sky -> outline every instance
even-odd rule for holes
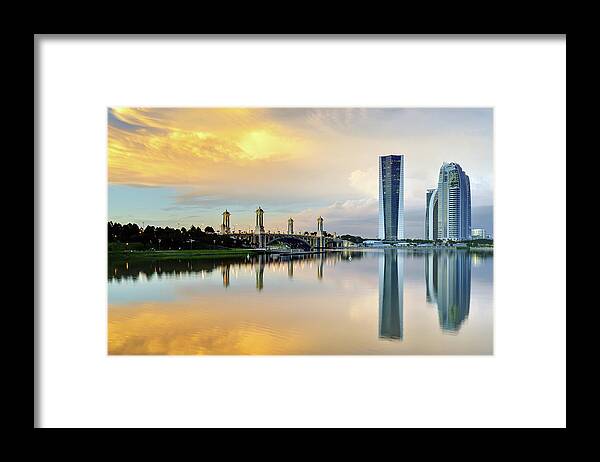
[[[360,235],[365,238],[376,238],[378,227],[378,156],[392,154],[404,154],[405,234],[407,238],[423,238],[426,189],[435,187],[442,162],[457,162],[470,177],[472,202],[472,227],[482,227],[493,234],[493,110],[485,108],[180,108],[108,108],[108,139],[109,221],[171,227],[210,226],[218,230],[225,208],[231,213],[230,223],[235,230],[253,229],[256,207],[264,209],[265,228],[274,232],[287,230],[287,218],[293,217],[295,231],[316,231],[316,219],[320,214],[324,219],[324,229],[331,233]]]

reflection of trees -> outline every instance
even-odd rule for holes
[[[166,275],[171,276],[178,276],[192,273],[211,272],[224,266],[231,265],[239,265],[246,259],[243,257],[234,257],[226,259],[209,259],[187,260],[180,259],[170,260],[145,260],[137,261],[133,259],[130,261],[109,261],[108,270],[108,281],[127,279],[137,280],[141,274],[149,279],[155,276],[159,278]]]
[[[403,290],[404,268],[404,254],[399,255],[397,250],[384,250],[380,260],[379,277],[379,337],[389,339],[403,339]]]
[[[464,321],[468,318],[470,301],[472,252],[461,250],[434,250],[425,260],[426,282],[426,296],[428,302],[437,304],[440,328],[445,331],[457,332]]]
[[[263,285],[262,279],[265,267],[272,269],[286,269],[289,277],[293,279],[294,265],[306,262],[314,261],[318,263],[318,277],[323,278],[323,262],[328,261],[348,261],[352,259],[359,259],[363,257],[363,252],[336,251],[332,252],[286,256],[254,254],[249,257],[241,256],[207,258],[191,260],[185,259],[152,260],[150,259],[138,260],[134,257],[130,260],[117,260],[108,262],[108,281],[136,280],[141,276],[150,279],[154,277],[172,276],[177,277],[184,275],[204,272],[208,273],[217,270],[222,272],[223,282],[224,287],[228,287],[230,283],[230,268],[249,268],[257,272],[257,287]]]

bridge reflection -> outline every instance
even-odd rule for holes
[[[315,266],[315,277],[322,281],[326,265],[342,261],[363,258],[363,252],[342,250],[305,254],[279,255],[275,254],[256,254],[245,256],[207,258],[195,260],[176,259],[170,260],[123,261],[109,262],[108,271],[108,282],[132,281],[156,278],[171,277],[178,278],[185,275],[199,273],[203,276],[218,270],[221,274],[223,287],[228,288],[231,284],[231,272],[242,270],[255,272],[257,290],[262,290],[264,286],[264,280],[265,268],[275,271],[287,271],[288,278],[294,279],[294,267]]]

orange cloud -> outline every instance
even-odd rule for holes
[[[108,142],[109,183],[145,185],[197,185],[235,173],[235,169],[254,169],[253,161],[260,160],[282,161],[296,159],[305,149],[308,142],[292,130],[264,117],[261,110],[237,109],[190,109],[114,108],[110,112],[117,122],[109,123]]]

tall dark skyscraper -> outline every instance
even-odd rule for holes
[[[396,241],[404,238],[404,155],[388,155],[379,157],[379,238],[388,241]]]

